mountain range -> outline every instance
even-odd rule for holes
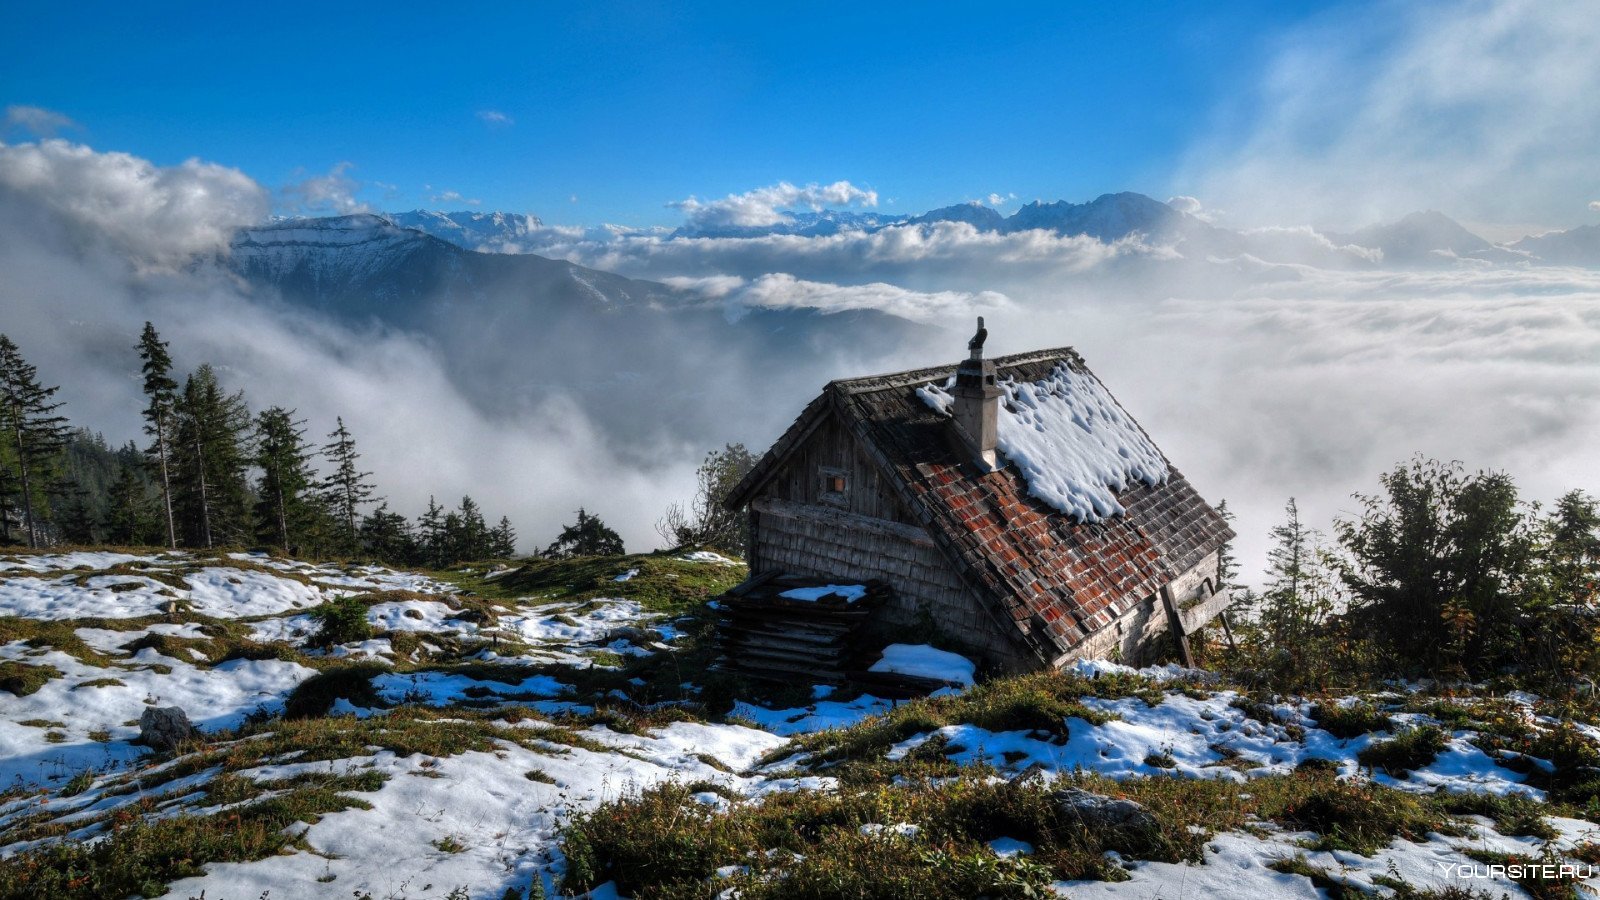
[[[1493,243],[1437,211],[1416,212],[1397,220],[1342,233],[1300,228],[1236,230],[1222,227],[1143,194],[1120,191],[1082,203],[1063,201],[1026,203],[1009,216],[973,200],[910,216],[834,209],[792,212],[781,222],[759,226],[686,224],[667,235],[667,239],[708,238],[755,238],[773,235],[826,236],[852,231],[869,233],[896,226],[965,223],[981,232],[1006,234],[1041,229],[1066,237],[1087,237],[1107,243],[1139,236],[1151,242],[1174,245],[1189,258],[1254,256],[1267,261],[1337,267],[1441,267],[1467,260],[1503,265],[1555,265],[1600,267],[1600,224],[1529,236],[1508,244]],[[395,225],[415,229],[465,248],[493,252],[516,252],[545,227],[536,217],[495,212],[438,212],[417,210],[387,216]]]

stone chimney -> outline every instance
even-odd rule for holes
[[[983,348],[987,335],[983,317],[978,317],[978,331],[969,342],[969,357],[961,362],[957,369],[952,408],[954,425],[957,433],[970,451],[974,462],[982,471],[991,472],[998,469],[996,452],[999,399],[1002,392],[996,382],[996,368],[993,362],[983,358]]]

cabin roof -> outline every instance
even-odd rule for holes
[[[1081,522],[1030,495],[1027,482],[1014,464],[983,473],[954,434],[949,419],[917,397],[916,388],[952,377],[954,365],[830,382],[730,495],[728,505],[736,508],[749,502],[821,423],[833,416],[850,432],[912,516],[920,522],[966,582],[1042,658],[1049,659],[1083,641],[1233,537],[1233,531],[1168,460],[1166,481],[1153,486],[1136,480],[1115,495],[1126,511],[1097,522]],[[1094,378],[1074,349],[1058,348],[993,359],[1000,379],[1042,381],[1060,364]]]

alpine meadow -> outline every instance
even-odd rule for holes
[[[1583,0],[1333,0],[1196,4],[525,4],[78,8],[21,0],[0,37],[0,899],[467,900],[753,898],[1580,898],[1600,894],[1600,167],[1600,16]]]

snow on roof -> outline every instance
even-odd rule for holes
[[[1021,471],[1033,496],[1081,522],[1098,522],[1126,511],[1114,494],[1138,480],[1154,487],[1167,481],[1168,464],[1158,449],[1093,375],[1075,371],[1064,362],[1057,364],[1045,378],[1030,383],[1004,378],[997,383],[1004,393],[998,418],[998,449]],[[917,396],[931,408],[949,414],[953,401],[954,375],[942,384],[928,384],[916,390]]]

